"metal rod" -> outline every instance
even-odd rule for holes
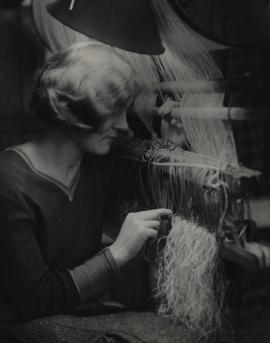
[[[224,107],[182,107],[176,107],[171,110],[169,117],[174,118],[191,118],[206,119],[229,120],[257,121],[270,121],[270,108],[253,108],[231,107],[232,108]],[[152,114],[154,116],[159,117],[163,116],[159,112],[159,108],[154,108]]]
[[[194,93],[203,92],[211,93],[214,92],[224,91],[226,83],[224,80],[216,81],[203,81],[195,80],[197,81],[169,82],[161,82],[157,84],[154,85],[154,88],[162,90],[164,92],[171,92],[178,88],[181,90],[186,91],[190,91]]]
[[[257,80],[252,79],[248,80],[244,80],[238,79],[228,81],[228,80],[221,79],[219,80],[204,80],[173,82],[161,82],[153,85],[153,89],[158,89],[164,92],[172,92],[178,89],[185,92],[196,93],[214,93],[223,92],[227,89],[234,94],[235,93],[244,92],[248,90],[260,89],[264,87],[262,83]]]

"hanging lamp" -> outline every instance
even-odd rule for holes
[[[159,33],[152,9],[149,0],[58,0],[47,5],[48,12],[55,18],[62,23],[75,30],[99,41],[121,49],[143,54],[158,55],[164,52]]]

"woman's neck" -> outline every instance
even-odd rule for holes
[[[45,131],[40,137],[35,140],[21,144],[20,147],[27,155],[36,169],[52,177],[68,186],[71,184],[79,169],[83,154],[65,131],[60,129],[54,129],[56,130]]]

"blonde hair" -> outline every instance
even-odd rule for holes
[[[70,126],[85,128],[97,128],[102,120],[109,114],[119,111],[133,101],[140,91],[136,75],[129,63],[118,53],[113,48],[98,43],[80,42],[52,56],[45,65],[38,79],[38,82],[33,97],[32,106],[37,112],[42,120],[48,123],[57,122],[63,123]]]

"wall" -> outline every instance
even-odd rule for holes
[[[41,128],[39,123],[34,116],[28,105],[35,71],[41,64],[43,60],[43,47],[36,34],[32,22],[30,6],[19,6],[16,10],[8,10],[0,9],[0,149],[12,144],[15,144],[36,134]]]

